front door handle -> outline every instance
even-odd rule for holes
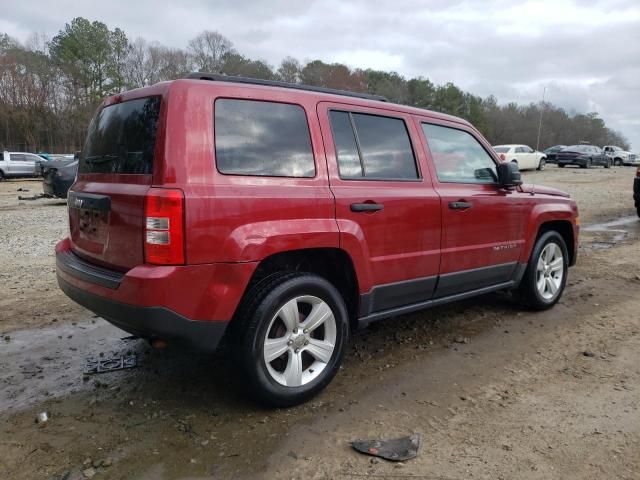
[[[354,203],[350,205],[351,212],[372,212],[381,210],[385,207],[383,204],[373,203]]]
[[[464,201],[453,201],[455,202],[450,202],[448,205],[450,209],[457,210],[464,210],[468,209],[472,207],[472,203]]]

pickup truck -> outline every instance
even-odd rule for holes
[[[5,151],[0,153],[0,180],[12,177],[32,177],[37,176],[36,170],[37,166],[43,159],[43,158],[35,154],[23,152],[9,152]]]
[[[613,166],[631,165],[635,166],[640,165],[640,159],[637,155],[630,152],[626,151],[621,148],[617,146],[604,146],[603,149],[606,155],[613,159]]]

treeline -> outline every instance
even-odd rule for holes
[[[535,147],[541,108],[544,116],[540,142],[541,148],[557,144],[572,144],[584,141],[597,145],[614,144],[628,149],[628,142],[622,135],[608,128],[597,113],[571,114],[551,103],[522,105],[514,104],[500,105],[493,96],[484,99],[462,90],[452,83],[437,86],[425,77],[407,79],[397,73],[367,69],[352,69],[345,65],[315,60],[304,64],[289,56],[276,68],[261,60],[249,59],[234,48],[232,42],[218,32],[204,31],[188,42],[186,49],[172,48],[140,38],[131,41],[120,28],[111,29],[103,23],[78,17],[74,19],[52,39],[34,35],[24,44],[0,32],[0,150],[21,150],[37,152],[72,152],[81,148],[88,124],[96,107],[104,97],[121,91],[181,77],[192,71],[202,71],[297,83],[383,95],[391,101],[459,116],[471,121],[493,143],[524,143]]]

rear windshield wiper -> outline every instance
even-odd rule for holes
[[[106,163],[106,162],[115,160],[119,158],[119,155],[113,154],[105,154],[103,155],[98,155],[90,156],[85,158],[85,162],[91,164],[95,164]]]

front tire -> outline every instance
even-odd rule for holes
[[[544,170],[546,162],[544,158],[541,158],[538,165],[537,170],[540,171]]]
[[[239,361],[251,392],[257,401],[276,407],[287,407],[299,404],[311,398],[327,386],[338,371],[343,358],[349,330],[348,314],[343,298],[333,285],[323,278],[313,274],[293,272],[276,274],[262,281],[247,296],[246,305],[241,306],[238,320],[240,325],[238,349]]]
[[[559,301],[566,285],[568,270],[568,251],[564,240],[560,234],[554,231],[548,231],[540,236],[535,245],[518,291],[521,302],[528,307],[535,310],[545,310],[550,308]]]

